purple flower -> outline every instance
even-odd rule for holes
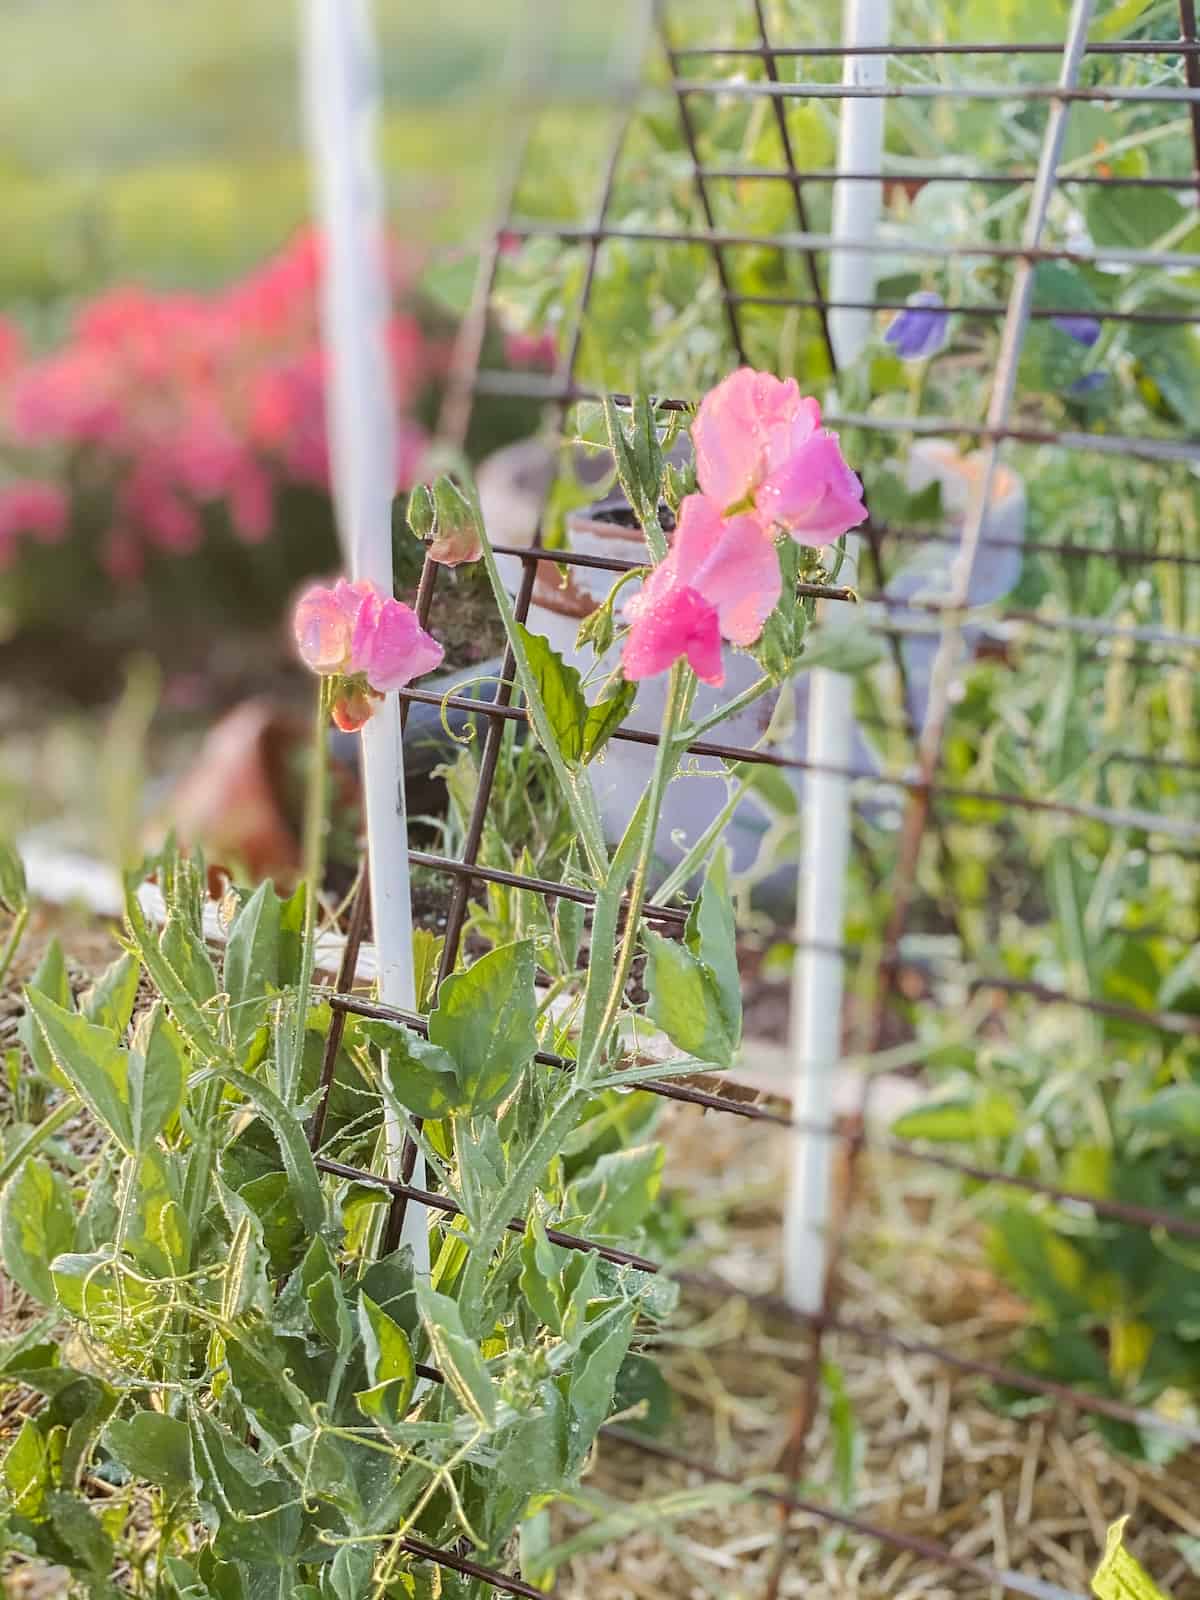
[[[1095,393],[1104,387],[1108,381],[1108,374],[1099,370],[1094,370],[1084,374],[1073,382],[1066,391],[1070,397],[1086,397]]]
[[[1081,314],[1054,315],[1049,319],[1055,327],[1084,346],[1089,348],[1095,344],[1101,334],[1101,325],[1099,320],[1092,316]]]
[[[945,345],[949,330],[949,314],[945,311],[943,298],[935,291],[918,291],[908,297],[907,308],[894,317],[885,334],[885,340],[903,360],[919,360],[934,355]]]

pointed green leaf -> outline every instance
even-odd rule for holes
[[[129,1109],[128,1056],[110,1031],[61,1006],[36,990],[26,989],[27,1002],[45,1044],[56,1065],[98,1118],[127,1153],[134,1153],[135,1147]]]
[[[652,1210],[660,1189],[666,1148],[658,1142],[610,1152],[601,1156],[586,1174],[572,1182],[565,1194],[562,1208],[564,1217],[584,1216],[588,1236],[631,1237]]]
[[[521,623],[517,624],[537,691],[544,707],[550,730],[562,759],[572,766],[580,761],[584,748],[584,727],[589,712],[582,691],[579,671],[565,663],[562,657],[543,636],[532,634]]]
[[[637,694],[637,684],[620,678],[613,690],[588,708],[582,736],[582,758],[585,764],[590,763],[603,749],[613,734],[621,725],[632,706]]]
[[[649,954],[645,980],[650,996],[646,1014],[680,1049],[702,1061],[723,1067],[731,1067],[739,1040],[730,1033],[717,982],[712,973],[686,946],[646,928],[644,935]]]
[[[386,1023],[367,1023],[361,1031],[387,1054],[384,1088],[399,1106],[427,1120],[438,1121],[459,1108],[460,1099],[458,1064],[447,1051],[409,1030]]]
[[[56,937],[51,937],[39,963],[26,987],[26,995],[35,992],[48,998],[60,1007],[69,1009],[71,1005],[71,990],[61,945]],[[28,1006],[18,1022],[18,1036],[39,1072],[46,1077],[54,1077],[56,1073],[54,1058]],[[65,1081],[59,1074],[58,1081]]]
[[[139,963],[135,955],[125,952],[111,964],[92,986],[82,993],[79,1000],[79,1008],[87,1020],[107,1028],[119,1038],[128,1026],[133,1012],[139,981]]]
[[[24,910],[27,904],[27,888],[25,872],[22,860],[11,841],[0,838],[0,906],[13,916]]]
[[[437,1006],[429,1018],[429,1042],[446,1050],[458,1065],[458,1108],[475,1116],[495,1107],[505,1098],[536,1052],[535,958],[532,941],[526,940],[492,949],[465,972],[452,974],[442,982]]]
[[[63,1178],[40,1157],[32,1157],[13,1176],[0,1199],[0,1244],[7,1273],[24,1291],[43,1304],[51,1307],[57,1302],[49,1265],[56,1255],[74,1248],[76,1220],[69,1190]]]
[[[25,1518],[36,1517],[42,1510],[50,1480],[50,1462],[46,1441],[33,1419],[27,1417],[4,1457],[1,1471],[14,1513]]]
[[[239,911],[230,930],[223,967],[224,986],[229,998],[229,1020],[236,1051],[241,1056],[262,1019],[263,1001],[280,984],[281,903],[270,880],[263,882]]]
[[[137,1153],[145,1152],[174,1119],[182,1104],[186,1081],[187,1063],[184,1044],[161,1003],[157,1003],[142,1020],[133,1048],[128,1057],[128,1110],[133,1146]]]
[[[308,1231],[315,1235],[324,1228],[326,1220],[325,1205],[317,1169],[301,1123],[295,1112],[288,1109],[272,1089],[240,1070],[226,1068],[222,1075],[254,1105],[275,1136],[291,1183],[298,1211]]]
[[[434,1361],[461,1403],[482,1427],[493,1428],[496,1420],[497,1395],[478,1345],[466,1332],[458,1303],[427,1287],[419,1278],[415,1283],[418,1303]]]

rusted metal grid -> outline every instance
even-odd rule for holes
[[[573,401],[596,397],[579,372],[581,347],[601,249],[609,240],[651,240],[664,249],[698,244],[707,248],[719,290],[730,358],[745,359],[742,310],[750,305],[813,314],[832,369],[836,370],[828,313],[842,309],[900,310],[901,301],[832,302],[824,292],[822,263],[834,248],[880,251],[893,246],[839,243],[810,229],[805,187],[835,180],[937,183],[951,178],[1030,189],[1029,226],[1020,246],[932,243],[911,252],[946,257],[983,257],[1012,266],[1007,298],[947,307],[968,317],[1002,319],[1001,355],[986,421],[955,418],[844,416],[831,422],[905,434],[973,434],[991,452],[1008,441],[1172,463],[1200,459],[1194,439],[1046,430],[1013,414],[1016,364],[1029,322],[1074,311],[1032,304],[1029,278],[1037,261],[1088,260],[1114,265],[1200,267],[1200,257],[1180,252],[1065,249],[1042,242],[1046,205],[1056,183],[1200,190],[1200,55],[1193,0],[1179,0],[1179,38],[1087,42],[1087,4],[1076,4],[1067,38],[1056,43],[894,44],[877,51],[891,57],[1051,56],[1060,65],[1057,84],[1009,87],[899,83],[881,92],[890,97],[981,97],[1047,102],[1048,118],[1038,168],[1003,172],[914,167],[848,174],[797,166],[783,107],[790,97],[840,99],[860,92],[836,83],[782,82],[779,61],[841,57],[843,47],[771,38],[764,0],[742,0],[753,38],[737,44],[676,45],[665,4],[655,21],[691,163],[702,226],[665,230],[613,219],[612,198],[633,106],[622,113],[589,223],[542,222],[513,215],[525,145],[518,141],[474,301],[460,335],[443,416],[443,432],[460,443],[477,394],[539,399],[555,407],[560,428]],[[829,1272],[821,1311],[803,1314],[773,1295],[747,1295],[708,1273],[670,1272],[685,1290],[701,1298],[741,1295],[806,1334],[808,1356],[785,1477],[795,1481],[816,1405],[822,1335],[832,1332],[868,1347],[914,1354],[1058,1405],[1200,1442],[1200,1427],[1177,1420],[839,1313],[838,1265],[861,1151],[874,1149],[983,1183],[1029,1192],[1050,1204],[1186,1240],[1200,1239],[1200,1218],[1073,1192],[1024,1174],[1004,1172],[868,1127],[865,1103],[853,1118],[820,1126],[796,1118],[779,1102],[740,1099],[689,1083],[647,1080],[632,1091],[843,1143],[848,1160],[831,1231]],[[902,965],[901,943],[918,893],[917,866],[923,837],[962,801],[1045,814],[1068,824],[1115,831],[1144,850],[1196,862],[1200,820],[964,785],[944,775],[941,762],[949,705],[943,696],[914,735],[915,759],[903,772],[818,768],[795,755],[704,740],[690,747],[695,755],[799,771],[826,770],[889,788],[903,800],[900,848],[875,996],[872,1036],[877,1047]],[[562,333],[557,368],[548,377],[483,370],[480,361],[502,241],[542,233],[584,248],[580,295]],[[460,859],[413,849],[411,861],[447,877],[450,887],[439,979],[456,967],[473,886],[493,883],[590,906],[595,896],[579,886],[487,867],[478,860],[506,723],[526,721],[507,652],[492,701],[408,688],[403,702],[444,703],[484,720],[479,782]],[[1058,174],[1059,138],[1071,105],[1082,100],[1186,106],[1194,156],[1190,177]],[[940,1541],[882,1525],[781,1489],[758,1490],[786,1519],[798,1512],[1034,1600],[1081,1600],[1063,1588],[954,1553]],[[990,611],[989,618],[1025,628],[1019,648],[1052,649],[1065,637],[1085,660],[1119,647],[1135,660],[1196,659],[1200,637],[1010,608]],[[785,160],[779,168],[704,165],[692,104],[717,93],[769,100]],[[796,230],[763,238],[719,228],[711,187],[729,180],[787,184],[794,206]],[[1200,1034],[1198,1018],[1108,1001],[997,973],[975,977],[970,985],[1179,1034]],[[385,1018],[421,1031],[427,1020],[351,992],[368,902],[365,881],[358,891],[332,1007],[323,1081],[327,1097],[346,1015]],[[447,1218],[458,1213],[452,1198],[412,1184],[416,1150],[410,1138],[397,1181],[321,1156],[324,1100],[310,1129],[319,1167],[335,1175],[387,1187],[392,1195],[387,1240],[394,1243],[410,1203]],[[739,249],[767,244],[802,257],[810,293],[801,296],[740,293],[731,261]],[[968,567],[977,550],[1006,544],[987,535],[977,517],[956,539],[940,528],[867,525],[875,582],[883,588],[882,547],[928,543],[955,548]],[[1120,564],[1151,560],[1186,569],[1200,567],[1200,555],[1119,545],[1020,540],[1017,549],[1066,564],[1102,559]],[[1185,83],[1148,88],[1078,85],[1081,63],[1092,57],[1180,62]],[[527,620],[540,561],[621,573],[634,563],[534,545],[497,548],[522,563],[515,615]],[[410,1554],[491,1585],[496,1592],[541,1600],[545,1590],[412,1538]],[[887,610],[934,612],[945,650],[956,647],[965,606],[862,594]],[[637,1450],[685,1465],[706,1481],[725,1479],[713,1465],[618,1427],[605,1431]],[[550,1229],[553,1242],[652,1274],[671,1270],[640,1256]],[[1096,317],[1166,325],[1200,322],[1182,303],[1174,309],[1095,310]],[[1111,757],[1139,769],[1195,773],[1195,764],[1131,750]],[[429,623],[440,568],[427,560],[418,589],[418,614]],[[641,915],[664,929],[680,928],[687,914],[679,906],[647,904]],[[692,76],[708,57],[741,74],[737,81]],[[808,585],[828,605],[854,598],[846,588]],[[623,726],[615,739],[653,745],[655,733]],[[540,1051],[539,1063],[569,1073],[572,1061]],[[812,940],[850,960],[861,953],[840,942]],[[687,406],[689,398],[660,400],[663,412]],[[895,649],[896,627],[877,623]]]

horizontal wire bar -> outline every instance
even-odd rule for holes
[[[969,1574],[993,1586],[1037,1600],[1088,1600],[1078,1591],[1068,1590],[1048,1580],[1023,1575],[1013,1570],[997,1568],[975,1558],[957,1554],[942,1542],[880,1524],[846,1511],[840,1511],[816,1501],[762,1485],[751,1485],[749,1492],[753,1498],[765,1500],[791,1512],[812,1517],[952,1569]],[[741,1480],[708,1462],[621,1427],[606,1428],[604,1433],[646,1454],[693,1470],[707,1480],[742,1487]]]
[[[1159,646],[1186,649],[1200,649],[1200,635],[1185,634],[1144,625],[1110,623],[1104,619],[1048,615],[1025,609],[1010,609],[987,613],[987,620],[996,624],[1021,623],[1048,631],[1078,632],[1105,638],[1127,639]],[[979,613],[985,606],[958,608],[937,600],[898,596],[883,592],[857,590],[851,587],[800,583],[795,588],[799,595],[853,602],[872,603],[936,615]],[[618,573],[633,572],[646,565],[646,561],[558,550],[536,544],[528,546],[494,545],[495,552],[525,560],[537,559],[568,567],[576,566]],[[885,537],[889,530],[882,524],[876,530]],[[1011,541],[1012,548],[1023,548],[1023,541]]]
[[[1019,1189],[1061,1205],[1083,1207],[1102,1218],[1148,1229],[1160,1228],[1179,1237],[1200,1239],[1200,1218],[1070,1190],[1024,1174],[1007,1172],[933,1150],[915,1141],[891,1135],[869,1135],[862,1139],[866,1148],[952,1172],[976,1182]],[[647,1079],[628,1086],[632,1092],[641,1092],[748,1119],[766,1121],[795,1133],[848,1141],[861,1139],[862,1135],[841,1131],[835,1124],[812,1122],[682,1084],[656,1079]],[[339,1009],[372,1019],[393,1022],[427,1034],[428,1020],[420,1014],[357,996],[322,990],[322,998],[335,1010]],[[540,1063],[570,1073],[576,1064],[569,1058],[539,1050],[533,1058]]]
[[[614,1265],[666,1278],[696,1292],[716,1297],[739,1299],[785,1321],[813,1330],[823,1328],[850,1338],[924,1356],[990,1381],[1118,1420],[1182,1436],[1200,1443],[1200,1428],[1144,1408],[1129,1407],[1124,1403],[978,1358],[959,1355],[931,1342],[915,1340],[888,1327],[824,1313],[802,1311],[775,1294],[742,1289],[715,1275],[685,1269],[671,1270],[640,1255],[547,1227],[546,1238],[563,1248],[597,1255]],[[377,1186],[446,1215],[462,1216],[461,1206],[449,1197],[319,1155],[314,1158],[318,1169],[354,1182]],[[515,1217],[506,1224],[507,1231],[523,1235],[527,1224]]]
[[[727,95],[737,98],[770,99],[891,100],[932,100],[967,99],[979,101],[1068,102],[1195,104],[1200,101],[1200,90],[1182,86],[1062,88],[1044,84],[942,84],[907,82],[874,85],[808,81],[792,82],[719,78],[714,80],[673,78],[669,86],[679,95]]]
[[[918,436],[965,435],[986,440],[1004,440],[1037,445],[1048,444],[1075,451],[1127,456],[1152,461],[1200,464],[1200,440],[1177,440],[1147,436],[1051,430],[1020,426],[993,427],[954,417],[885,417],[867,414],[852,413],[841,415],[826,414],[825,421],[834,426],[857,427],[867,432],[910,433]],[[535,375],[482,368],[476,376],[476,393],[554,402],[599,401],[602,393],[588,386]],[[691,411],[690,402],[674,399],[658,399],[655,404],[663,411]],[[614,403],[620,405],[629,397],[611,394]],[[778,238],[767,241],[775,247]]]
[[[709,741],[694,741],[685,748],[688,754],[714,757],[720,760],[765,765],[787,770],[816,772],[913,791],[922,790],[940,798],[988,804],[1094,822],[1113,829],[1127,828],[1148,833],[1161,833],[1177,839],[1200,839],[1200,823],[1148,812],[997,791],[971,789],[937,780],[929,783],[919,777],[868,771],[838,764],[813,762],[803,758]],[[402,699],[526,723],[529,717],[523,708],[490,704],[467,697],[405,687],[398,691]],[[610,736],[617,741],[654,746],[660,737],[655,733],[621,726]]]
[[[441,1567],[489,1584],[502,1593],[519,1597],[523,1600],[553,1600],[552,1592],[535,1587],[518,1578],[507,1575],[445,1550],[440,1549],[412,1536],[407,1536],[401,1540],[402,1548],[407,1552]],[[441,1374],[437,1374],[437,1381],[442,1381]]]
[[[1200,322],[1200,304],[1195,311],[1149,311],[1094,307],[1069,309],[1065,307],[1034,308],[1029,315],[1036,320],[1050,320],[1063,317],[1087,317],[1099,322],[1116,322],[1184,327]],[[818,301],[814,298],[795,295],[738,292],[729,296],[734,304],[800,309],[817,309],[822,303],[829,309],[901,312],[910,309],[908,300],[880,299],[865,301]],[[1002,302],[971,304],[947,303],[941,308],[947,315],[956,314],[966,317],[990,318],[1004,315],[1007,308]]]
[[[620,240],[730,248],[767,248],[785,251],[825,250],[876,256],[918,255],[941,259],[976,259],[1054,261],[1121,266],[1200,268],[1200,254],[1140,249],[1089,248],[1062,246],[1023,247],[1019,244],[949,243],[927,239],[846,238],[828,234],[783,230],[767,236],[722,229],[665,228],[623,223],[606,223],[600,226],[538,219],[518,219],[507,224],[505,231],[519,238],[552,237],[579,242]]]
[[[730,181],[745,180],[819,182],[865,182],[891,184],[917,183],[922,185],[953,181],[989,185],[1020,186],[1035,182],[1036,174],[1030,171],[1010,172],[980,172],[939,168],[890,168],[886,170],[852,170],[844,172],[829,168],[799,169],[728,165],[715,167],[702,166],[697,175],[707,179]],[[1112,188],[1159,188],[1189,190],[1194,186],[1194,178],[1161,175],[1087,174],[1062,173],[1056,181],[1059,186],[1078,185]]]
[[[1020,539],[983,538],[980,543],[983,548],[1008,549],[1065,559],[1102,559],[1120,563],[1128,562],[1157,563],[1200,568],[1200,556],[1150,550],[1129,546],[1091,545]],[[885,537],[907,543],[939,543],[957,547],[958,538],[937,530],[905,528],[882,523],[878,531]]]
[[[761,57],[769,53],[777,57],[841,58],[848,54],[856,56],[913,57],[975,55],[1034,56],[1043,55],[1060,59],[1063,49],[1059,43],[1039,42],[916,43],[905,44],[855,45],[835,44],[773,45],[766,47],[760,44],[698,45],[678,44],[673,53],[680,57],[730,56]],[[1085,45],[1084,54],[1125,56],[1171,54],[1186,55],[1200,53],[1200,45],[1193,41],[1181,40],[1137,40],[1094,42]]]

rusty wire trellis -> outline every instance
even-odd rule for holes
[[[561,431],[571,404],[597,395],[579,369],[601,250],[614,240],[706,249],[715,277],[731,355],[746,360],[743,314],[750,307],[812,313],[834,371],[828,314],[841,310],[898,311],[903,299],[831,300],[823,288],[822,258],[838,247],[880,256],[897,248],[883,241],[841,242],[810,227],[809,186],[837,181],[935,184],[951,179],[1034,192],[1027,235],[1018,246],[982,241],[905,244],[905,253],[944,260],[983,259],[1015,269],[1007,298],[947,306],[968,319],[1001,319],[1001,367],[986,420],[856,414],[828,419],[843,426],[908,435],[973,435],[991,454],[1007,443],[1130,456],[1150,463],[1198,462],[1200,447],[1193,439],[1039,427],[1014,414],[1015,365],[1030,323],[1072,314],[1078,307],[1032,304],[1029,279],[1038,262],[1196,269],[1200,255],[1183,251],[1057,246],[1041,238],[1047,203],[1058,186],[1200,191],[1200,53],[1193,0],[1180,0],[1178,38],[1086,41],[1089,5],[1076,3],[1067,37],[1059,42],[900,43],[852,50],[900,61],[930,57],[1047,57],[1061,66],[1056,84],[895,84],[872,91],[836,83],[783,80],[778,64],[804,58],[841,63],[849,47],[772,38],[763,0],[744,0],[751,41],[697,44],[674,37],[668,4],[657,7],[657,29],[703,225],[668,229],[612,219],[616,182],[635,106],[622,106],[590,222],[543,221],[514,215],[530,126],[526,116],[501,193],[500,211],[452,366],[442,420],[443,435],[461,445],[478,394],[541,400],[553,407]],[[869,1346],[915,1354],[1051,1403],[1200,1444],[1200,1426],[840,1313],[837,1269],[859,1151],[867,1149],[1039,1197],[1050,1205],[1183,1239],[1200,1239],[1200,1217],[1075,1191],[1021,1172],[1003,1171],[868,1126],[864,1106],[849,1121],[808,1122],[767,1101],[741,1099],[698,1084],[648,1078],[633,1091],[845,1144],[849,1158],[835,1221],[824,1305],[804,1313],[771,1294],[747,1294],[711,1275],[668,1269],[641,1256],[548,1228],[550,1241],[649,1274],[664,1272],[697,1296],[740,1296],[809,1335],[789,1476],[793,1478],[814,1413],[821,1335],[833,1333]],[[1116,833],[1148,852],[1194,861],[1177,843],[1200,839],[1200,822],[1141,809],[962,785],[941,771],[948,702],[925,721],[919,765],[898,772],[822,766],[778,751],[700,740],[690,747],[693,755],[795,771],[825,771],[900,792],[905,806],[890,918],[883,933],[871,1037],[878,1049],[889,1004],[905,966],[902,943],[917,893],[917,865],[924,833],[965,802],[1000,812],[1024,811]],[[784,107],[793,98],[844,100],[866,94],[882,98],[1007,100],[1050,107],[1038,170],[949,170],[896,160],[873,170],[846,172],[797,164]],[[502,258],[500,240],[542,236],[584,249],[581,285],[551,375],[533,376],[481,367],[490,304]],[[484,720],[479,780],[460,859],[413,849],[410,860],[450,880],[440,978],[455,970],[473,886],[491,883],[590,907],[595,895],[576,885],[490,867],[478,861],[506,725],[525,720],[507,652],[492,700],[407,689],[401,702],[445,705]],[[966,618],[965,596],[933,602],[887,595],[880,549],[893,543],[981,549],[1007,549],[1060,562],[1158,563],[1183,570],[1200,567],[1200,555],[1113,543],[997,539],[987,534],[979,507],[962,534],[876,522],[866,529],[879,592],[858,596],[842,585],[806,585],[805,592],[829,602],[874,601],[876,630],[896,643],[895,611],[933,617],[944,648]],[[1059,171],[1061,134],[1073,104],[1185,105],[1190,111],[1190,176]],[[353,994],[353,976],[366,925],[366,882],[359,886],[336,987],[327,994],[333,1014],[310,1141],[322,1171],[385,1189],[392,1195],[385,1241],[395,1243],[409,1203],[448,1219],[459,1212],[451,1197],[411,1183],[417,1144],[408,1137],[399,1179],[387,1179],[320,1154],[326,1107],[347,1014],[387,1019],[421,1031],[425,1018]],[[1052,648],[1063,638],[1087,660],[1133,644],[1196,659],[1200,638],[1156,627],[1000,606],[986,620],[1008,627],[1007,648]],[[1065,1588],[956,1553],[938,1540],[887,1527],[784,1490],[760,1489],[786,1519],[796,1512],[1038,1600],[1079,1600]],[[784,159],[778,167],[705,163],[692,104],[719,94],[769,102]],[[1200,1035],[1197,1016],[1120,1002],[998,972],[972,975],[967,991],[1007,994],[1177,1035]],[[747,181],[788,185],[798,229],[759,236],[719,226],[712,185]],[[625,572],[637,563],[534,544],[496,548],[521,564],[514,614],[526,623],[540,572],[559,567]],[[733,257],[765,245],[802,259],[809,291],[800,295],[739,292]],[[1139,59],[1182,62],[1184,85],[1080,85],[1082,63]],[[412,1537],[409,1553],[509,1594],[541,1600],[543,1589]],[[1095,308],[1099,321],[1170,327],[1200,322],[1200,309],[1174,307]],[[714,1465],[622,1428],[606,1429],[630,1447],[685,1466],[709,1482],[731,1481]],[[1139,769],[1194,774],[1198,764],[1131,749],[1106,756]],[[762,69],[761,78],[689,76],[705,59]],[[439,567],[425,561],[416,607],[423,626],[431,619]],[[685,909],[649,903],[641,915],[667,929],[683,925]],[[848,960],[860,952],[838,939],[809,942]],[[654,745],[656,734],[623,726],[616,740]],[[569,1073],[571,1060],[539,1051],[539,1063]],[[662,411],[679,410],[696,397],[660,399]]]

